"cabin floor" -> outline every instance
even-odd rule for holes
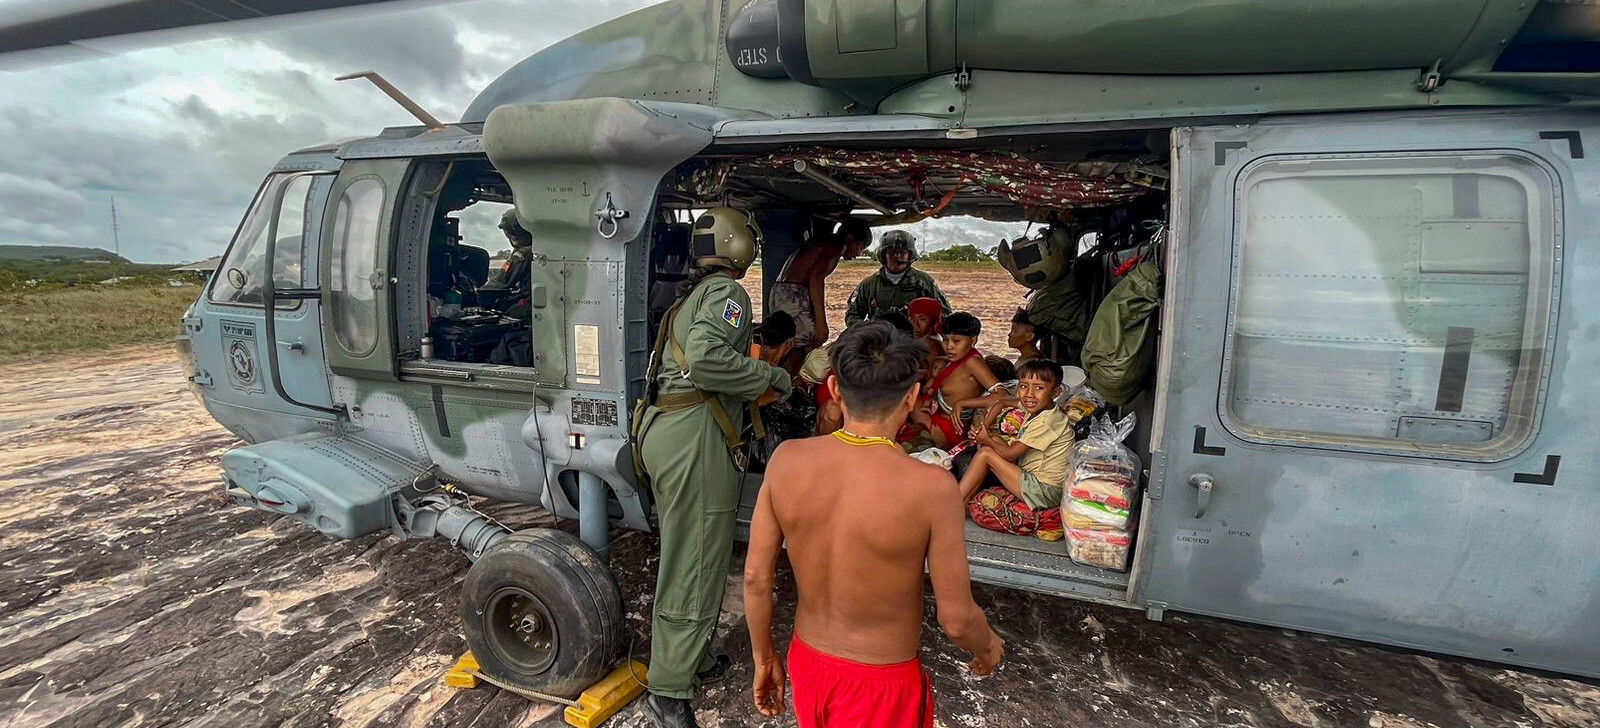
[[[468,563],[443,541],[333,540],[271,515],[227,506],[218,494],[218,456],[237,442],[213,423],[186,389],[170,346],[7,365],[0,373],[0,607],[0,726],[311,725],[365,726],[558,726],[559,712],[488,687],[459,692],[442,685],[442,674],[463,649],[455,600]],[[934,678],[941,726],[1579,726],[1600,725],[1600,689],[1592,684],[1210,619],[1170,614],[1164,623],[1148,622],[1141,612],[979,585],[976,596],[1007,643],[1007,663],[992,677],[977,680],[966,671],[964,655],[936,633],[930,598],[923,656]],[[741,551],[729,576],[720,640],[738,665],[726,685],[705,690],[697,705],[702,726],[793,726],[792,717],[763,721],[749,707],[749,672],[739,580]],[[653,536],[617,533],[612,556],[641,658],[645,651],[656,556]],[[521,506],[496,508],[496,515],[516,527],[547,523],[537,511]],[[635,703],[607,724],[618,728],[648,725]],[[791,624],[793,584],[785,580],[780,624]]]

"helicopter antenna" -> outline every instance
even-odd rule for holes
[[[373,71],[365,71],[336,77],[335,81],[344,81],[365,78],[382,91],[431,130],[441,130],[446,128],[444,124],[394,86],[378,73]]]

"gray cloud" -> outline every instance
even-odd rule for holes
[[[481,0],[367,15],[341,14],[318,24],[277,25],[205,42],[0,75],[0,138],[7,140],[0,162],[0,243],[63,244],[111,248],[109,201],[116,197],[124,256],[147,262],[186,262],[221,253],[264,176],[276,161],[290,151],[333,139],[376,134],[382,127],[415,123],[404,111],[363,82],[334,83],[334,74],[376,69],[443,119],[457,119],[478,91],[511,65],[566,36],[650,4],[647,0]],[[927,249],[968,242],[986,248],[997,242],[1001,228],[950,221],[928,221],[916,227]],[[506,246],[494,225],[499,209],[465,213],[462,229],[469,242],[496,251]]]

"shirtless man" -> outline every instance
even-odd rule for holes
[[[786,675],[772,638],[774,578],[779,551],[786,545],[798,588],[798,604],[788,660],[800,728],[871,726],[875,728],[930,728],[934,724],[931,687],[918,659],[923,614],[924,564],[932,581],[939,625],[950,639],[974,654],[970,669],[986,676],[1003,658],[1003,645],[972,598],[963,534],[965,510],[950,473],[907,457],[890,439],[919,400],[918,369],[926,353],[921,343],[883,322],[865,322],[847,330],[829,350],[835,373],[830,384],[844,407],[845,428],[832,436],[784,442],[769,464],[755,510],[744,579],[746,614],[755,664],[754,699],[759,712],[770,717],[784,712]]]
[[[854,259],[870,242],[870,230],[864,222],[856,219],[846,219],[832,237],[802,248],[790,256],[768,294],[773,311],[784,311],[794,318],[797,326],[793,355],[796,362],[802,360],[807,351],[826,342],[829,332],[826,316],[825,281],[842,259]]]

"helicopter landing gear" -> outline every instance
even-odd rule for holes
[[[575,695],[607,675],[625,646],[620,593],[609,571],[596,554],[576,538],[558,530],[541,528],[514,532],[486,551],[470,568],[463,586],[461,611],[467,644],[486,674],[521,689],[558,695]]]

